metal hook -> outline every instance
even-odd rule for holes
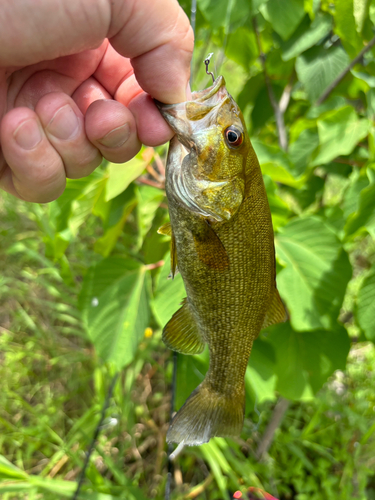
[[[210,62],[210,60],[213,55],[213,53],[209,53],[205,60],[204,59],[204,63],[206,66],[206,73],[207,75],[211,75],[213,82],[215,82],[215,78],[213,73],[208,71],[208,67]]]

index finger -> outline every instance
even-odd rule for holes
[[[129,1],[120,0],[113,2],[111,27],[108,35],[110,42],[117,52],[130,59],[138,82],[143,89],[153,97],[165,103],[176,103],[186,100],[186,90],[190,74],[190,65],[194,42],[194,36],[188,18],[176,0],[127,0]]]

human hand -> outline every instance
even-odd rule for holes
[[[47,202],[56,199],[64,191],[66,178],[81,178],[91,173],[101,162],[102,156],[113,162],[126,162],[139,151],[141,143],[152,146],[166,142],[173,134],[154,105],[151,96],[165,103],[184,102],[188,82],[190,61],[193,48],[193,34],[186,16],[175,0],[41,0],[36,4],[34,0],[14,0],[0,3],[0,188],[26,201]]]

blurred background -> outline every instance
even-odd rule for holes
[[[184,448],[170,469],[169,484],[166,439],[171,401],[172,355],[161,342],[161,330],[185,295],[181,277],[169,281],[169,238],[155,231],[169,219],[164,189],[164,168],[167,146],[143,149],[136,158],[124,165],[104,164],[86,179],[69,181],[65,193],[56,201],[47,205],[24,203],[2,192],[0,199],[0,497],[5,500],[72,499],[96,428],[100,431],[78,498],[96,500],[165,498],[166,485],[172,499],[270,498],[304,500],[375,500],[375,48],[375,4],[367,0],[228,0],[198,0],[195,15],[196,46],[192,68],[193,91],[212,84],[202,62],[209,52],[214,52],[210,68],[216,76],[224,74],[228,89],[242,109],[263,172],[273,218],[277,257],[278,287],[290,313],[290,322],[264,330],[255,342],[246,377],[247,403],[244,429],[239,439],[215,439],[200,447]],[[178,356],[176,409],[202,380],[208,365],[208,353],[197,356]],[[191,1],[180,2],[190,18]]]

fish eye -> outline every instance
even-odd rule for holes
[[[243,140],[243,136],[242,132],[235,127],[233,126],[229,126],[224,132],[227,144],[231,147],[238,147],[242,144]]]

